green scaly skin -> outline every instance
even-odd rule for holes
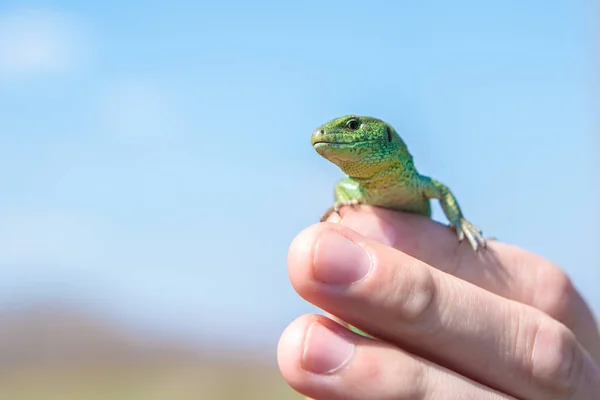
[[[333,212],[338,212],[341,207],[347,205],[367,204],[431,217],[430,199],[438,199],[445,214],[457,234],[459,242],[466,238],[475,252],[486,247],[486,241],[477,227],[464,218],[456,199],[447,186],[429,177],[419,174],[414,165],[413,158],[402,139],[390,125],[378,119],[370,117],[349,115],[332,120],[319,127],[312,133],[311,142],[316,151],[322,156],[340,167],[347,176],[338,182],[335,188],[335,203],[321,217],[322,222]]]

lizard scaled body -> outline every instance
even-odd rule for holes
[[[313,131],[311,138],[312,145],[319,154],[341,168],[347,176],[338,182],[335,188],[335,203],[321,217],[322,222],[333,212],[338,212],[343,205],[367,204],[431,217],[430,199],[438,199],[446,216],[456,231],[460,242],[466,237],[474,251],[486,247],[486,241],[477,227],[464,218],[456,199],[447,186],[429,177],[419,174],[414,165],[413,159],[404,142],[392,127],[384,121],[370,117],[349,115],[331,120]]]

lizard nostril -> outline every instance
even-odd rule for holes
[[[325,130],[323,129],[322,128],[319,132],[320,135],[324,135],[325,134]]]

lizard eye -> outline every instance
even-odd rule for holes
[[[346,127],[352,130],[354,130],[358,129],[359,125],[358,121],[354,119],[350,119],[346,124]]]

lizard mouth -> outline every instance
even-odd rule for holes
[[[317,140],[313,142],[313,147],[321,147],[330,146],[337,147],[352,146],[367,143],[370,141],[343,142],[339,142],[323,140]]]

